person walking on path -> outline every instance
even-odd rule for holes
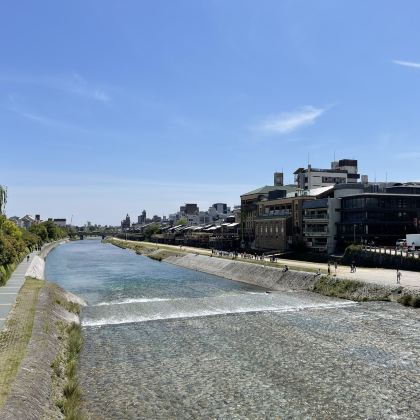
[[[330,276],[331,272],[330,262],[328,262],[328,270],[327,268],[328,272],[328,276]]]
[[[401,280],[402,273],[401,273],[399,269],[397,269],[397,284],[400,284]]]
[[[337,273],[337,265],[338,267],[337,261],[334,261],[335,275],[336,277]]]
[[[355,273],[356,271],[356,264],[354,259],[352,262],[351,268],[352,266],[352,270],[351,272]]]
[[[30,255],[28,255],[27,257],[27,261],[28,263],[30,259]]]

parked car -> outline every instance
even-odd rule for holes
[[[398,239],[396,242],[396,247],[403,247],[407,246],[406,239]]]

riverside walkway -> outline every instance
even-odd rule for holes
[[[338,278],[355,280],[370,283],[389,286],[397,286],[397,277],[396,270],[377,268],[357,268],[356,273],[350,273],[350,266],[338,266],[336,273],[333,265],[331,265],[331,275],[336,274]],[[310,271],[314,272],[319,269],[325,275],[327,271],[327,264],[323,263],[318,263],[296,260],[277,258],[275,263],[270,263],[270,265],[277,265],[281,268],[288,265],[291,270],[300,271]],[[195,253],[202,255],[211,255],[211,251],[208,249],[179,246],[146,242],[126,241],[139,244],[153,248],[165,249]],[[420,289],[420,272],[406,271],[401,269],[401,286],[413,289]],[[243,259],[238,256],[237,260],[241,260],[246,262],[269,263],[269,257],[263,260]],[[122,241],[124,240],[113,238]]]
[[[29,262],[26,257],[24,259],[17,267],[5,285],[0,287],[0,330],[2,329],[5,322],[7,316],[15,303],[18,294],[20,289],[25,281],[25,274],[33,258],[37,253],[35,252],[31,252]]]

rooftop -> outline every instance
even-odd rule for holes
[[[269,192],[276,191],[282,191],[291,192],[296,190],[296,186],[295,185],[275,186],[267,186],[267,185],[241,195],[242,196],[252,195],[261,194],[268,194]]]

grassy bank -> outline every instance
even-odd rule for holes
[[[85,418],[84,414],[81,407],[82,399],[82,393],[77,376],[77,365],[80,353],[83,346],[83,338],[81,328],[79,324],[73,323],[69,325],[59,325],[64,337],[65,345],[63,351],[57,355],[51,366],[53,370],[53,383],[58,388],[57,392],[59,396],[56,401],[56,405],[68,420],[79,420]]]
[[[410,306],[414,308],[420,308],[420,296],[416,295],[408,294],[406,294],[398,298],[397,302],[405,306]]]
[[[390,295],[394,292],[396,288],[391,288],[389,287],[366,283],[354,280],[342,279],[338,279],[334,277],[322,276],[314,283],[313,291],[326,296],[335,297],[357,301],[390,301]]]
[[[159,261],[161,261],[170,256],[177,256],[184,255],[187,253],[172,247],[159,244],[157,245],[146,243],[139,243],[121,240],[111,239],[107,239],[102,242],[109,243],[123,249],[129,249],[134,251],[138,254],[147,256],[152,259]]]
[[[0,335],[0,418],[11,414],[17,418],[55,418],[61,418],[62,414],[67,419],[84,419],[81,407],[81,393],[77,378],[77,367],[78,357],[83,345],[83,340],[80,326],[75,322],[80,309],[78,304],[71,302],[66,292],[54,284],[43,281],[27,278],[18,295],[14,306]]]
[[[16,303],[9,316],[3,329],[0,333],[0,409],[5,401],[11,386],[17,374],[21,362],[25,355],[28,343],[31,337],[34,320],[35,309],[40,289],[44,286],[45,282],[27,278],[17,297]]]

